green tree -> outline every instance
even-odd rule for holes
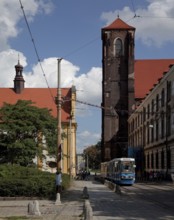
[[[3,107],[0,110],[0,161],[6,163],[19,164],[25,166],[32,163],[32,159],[37,155],[41,155],[42,149],[38,147],[38,135],[40,134],[44,136],[46,140],[47,145],[51,152],[53,152],[53,149],[56,149],[56,119],[51,115],[49,110],[45,108],[39,108],[33,105],[34,103],[30,101],[19,100],[15,105],[4,103]]]
[[[90,169],[98,169],[100,168],[101,158],[101,142],[99,142],[95,145],[93,145],[86,148],[83,152],[84,158],[85,156],[85,162],[88,156],[88,164]]]

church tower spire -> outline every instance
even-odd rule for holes
[[[128,117],[135,99],[134,98],[134,38],[135,28],[129,25],[123,21],[118,17],[115,21],[106,27],[102,28],[102,68],[103,72],[102,77],[102,120],[102,161],[107,161],[112,159],[116,157],[126,157],[128,150]]]
[[[14,91],[18,94],[19,94],[23,91],[24,87],[24,82],[25,82],[23,78],[22,71],[23,73],[23,67],[20,63],[19,58],[18,59],[18,63],[19,64],[15,65],[15,69],[16,73],[14,81]]]

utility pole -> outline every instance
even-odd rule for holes
[[[57,89],[57,98],[56,102],[57,106],[57,170],[61,169],[62,167],[61,161],[62,159],[62,149],[61,132],[61,107],[62,103],[61,96],[61,76],[60,65],[62,58],[58,58],[60,59],[57,59],[58,63],[58,74],[57,72],[58,76]]]
[[[87,170],[85,171],[89,172],[89,159],[88,154],[86,155],[87,161]]]
[[[70,113],[70,117],[69,130],[69,135],[70,139],[69,146],[69,156],[70,160],[69,164],[70,174],[70,179],[72,176],[72,131],[71,133],[72,127],[72,113]]]

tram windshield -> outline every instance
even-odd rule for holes
[[[122,172],[134,172],[135,168],[134,162],[130,161],[122,161],[121,168]]]

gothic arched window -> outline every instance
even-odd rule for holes
[[[116,57],[123,55],[123,47],[122,40],[119,38],[117,38],[114,43],[115,51],[115,56],[118,56]]]

